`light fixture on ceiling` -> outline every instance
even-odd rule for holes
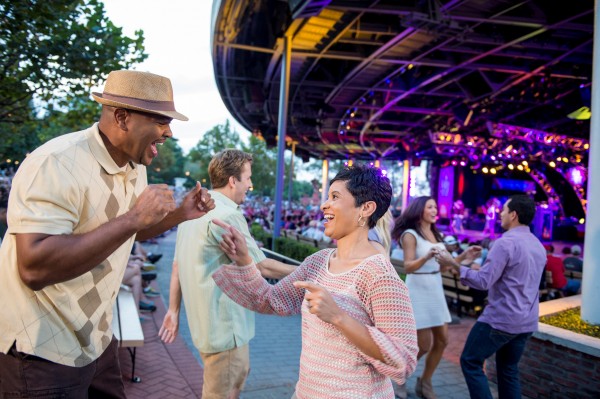
[[[591,117],[591,112],[589,107],[585,106],[584,106],[567,115],[568,118],[576,120],[589,120]]]

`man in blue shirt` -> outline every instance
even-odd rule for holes
[[[538,327],[539,305],[539,284],[546,262],[546,252],[542,244],[531,232],[528,226],[532,222],[535,212],[535,203],[530,197],[523,195],[512,196],[505,204],[500,216],[502,227],[506,231],[501,238],[497,240],[490,251],[484,264],[480,270],[475,270],[453,263],[453,268],[460,273],[461,283],[479,290],[488,290],[488,304],[469,334],[461,358],[461,367],[468,386],[471,398],[483,399],[492,397],[483,368],[484,360],[496,353],[499,398],[521,398],[518,365],[527,340]]]

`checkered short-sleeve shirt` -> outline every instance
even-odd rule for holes
[[[130,238],[105,260],[89,272],[71,280],[48,286],[38,291],[32,291],[20,279],[17,267],[15,234],[31,233],[58,234],[82,234],[93,230],[110,220],[127,212],[147,185],[145,166],[130,164],[125,172],[113,162],[103,143],[96,125],[86,130],[62,136],[48,142],[30,154],[22,164],[13,180],[8,207],[8,233],[0,249],[0,334],[0,351],[6,353],[15,342],[18,351],[35,355],[57,363],[72,366],[85,366],[100,356],[111,341],[112,309],[135,237]]]

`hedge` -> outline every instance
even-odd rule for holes
[[[310,255],[320,250],[320,249],[305,243],[302,243],[292,239],[282,237],[278,237],[275,242],[275,252],[301,262]],[[255,223],[251,227],[251,233],[256,241],[261,241],[266,248],[271,248],[272,236],[267,232],[259,224]]]

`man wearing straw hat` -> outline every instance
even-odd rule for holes
[[[154,74],[134,71],[114,71],[109,74],[103,93],[93,93],[93,98],[103,106],[100,121],[88,129],[59,137],[46,143],[30,154],[22,164],[14,178],[8,206],[8,232],[0,250],[0,397],[125,397],[118,360],[117,346],[111,330],[112,309],[134,240],[143,240],[154,236],[184,221],[200,217],[215,207],[207,191],[198,184],[177,208],[172,193],[166,185],[147,185],[146,168],[158,154],[157,147],[173,135],[169,126],[172,119],[188,120],[175,110],[170,80]]]

